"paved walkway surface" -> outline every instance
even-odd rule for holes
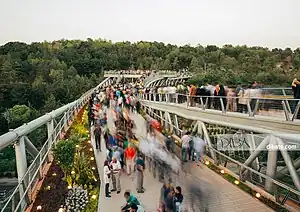
[[[299,120],[294,120],[294,122],[289,122],[284,120],[284,118],[280,120],[273,117],[264,117],[260,116],[250,117],[246,114],[232,113],[228,113],[224,114],[220,111],[204,111],[198,108],[191,107],[187,108],[188,107],[182,105],[171,103],[160,103],[148,101],[143,101],[143,104],[152,108],[159,110],[176,114],[183,117],[185,116],[190,117],[195,120],[198,118],[199,120],[203,119],[208,121],[212,120],[217,121],[221,121],[225,123],[234,123],[232,124],[254,127],[260,126],[259,127],[266,130],[271,130],[277,132],[283,132],[287,133],[298,134],[300,130],[300,124]]]
[[[192,163],[187,163],[184,168],[187,172],[174,180],[174,184],[179,185],[183,188],[184,202],[184,208],[188,209],[189,212],[193,211],[196,212],[204,211],[204,207],[208,207],[208,211],[217,212],[242,212],[253,211],[264,212],[273,211],[258,200],[252,197],[246,193],[240,190],[235,186],[228,182],[217,174],[203,165],[199,167]],[[136,180],[134,175],[128,177],[125,173],[121,175],[121,183],[122,191],[120,194],[112,193],[112,198],[109,199],[105,198],[104,191],[104,185],[102,185],[102,191],[99,200],[99,207],[98,211],[105,212],[118,212],[125,201],[123,194],[125,190],[129,189],[140,201],[144,207],[146,212],[156,212],[160,195],[160,189],[162,185],[157,179],[153,178],[151,173],[147,170],[145,175],[144,186],[146,190],[144,194],[137,194],[136,189]],[[145,136],[146,130],[144,126],[146,125],[145,121],[139,114],[130,114],[131,119],[133,119],[137,127],[134,131],[139,138]],[[101,178],[103,178],[103,164],[105,157],[105,152],[96,152],[96,159]],[[108,117],[108,124],[110,128],[113,128],[112,115],[109,110]],[[191,209],[194,205],[194,210]]]

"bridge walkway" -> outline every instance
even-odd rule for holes
[[[256,211],[267,212],[272,210],[258,200],[252,197],[239,189],[202,164],[198,167],[193,163],[187,163],[184,168],[188,170],[187,174],[180,177],[174,180],[174,184],[181,186],[183,188],[184,202],[184,208],[188,209],[188,211],[192,211],[192,202],[194,202],[194,207],[196,212],[206,204],[207,204],[209,211],[229,212],[239,212]],[[124,190],[129,189],[139,199],[144,207],[146,212],[155,212],[157,211],[160,194],[160,189],[162,185],[147,168],[144,181],[145,193],[141,194],[137,194],[135,185],[135,176],[127,176],[126,174],[122,174],[121,179],[122,192],[119,194],[113,193],[112,198],[108,199],[104,197],[104,185],[102,185],[102,191],[99,200],[99,207],[98,211],[104,212],[109,211],[120,211],[120,207],[124,204],[125,200],[123,196]],[[146,130],[146,121],[138,114],[131,113],[130,116],[134,121],[137,127],[134,131],[138,138],[144,137]],[[97,152],[96,158],[102,179],[103,173],[103,164],[105,157],[105,151]],[[112,122],[112,115],[110,111],[108,114],[108,124],[112,131],[115,131]],[[194,189],[191,190],[191,184]]]
[[[204,111],[199,108],[189,107],[183,105],[172,103],[168,103],[158,102],[143,100],[142,104],[151,108],[154,109],[171,113],[184,117],[190,117],[191,120],[199,120],[204,122],[209,123],[227,126],[228,125],[232,126],[235,125],[239,128],[239,126],[258,128],[260,128],[265,131],[271,131],[285,133],[295,134],[299,134],[300,130],[300,124],[298,120],[293,122],[284,121],[273,117],[249,117],[249,115],[236,113],[222,113],[222,111],[211,110],[211,111],[206,110]]]

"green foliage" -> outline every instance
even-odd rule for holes
[[[24,123],[26,123],[30,121],[38,116],[38,112],[36,110],[25,105],[16,105],[12,108],[7,110],[4,114],[4,116],[8,123],[9,127],[10,128],[12,129]]]
[[[53,150],[54,156],[59,163],[60,168],[61,167],[65,174],[66,174],[70,173],[73,167],[74,162],[75,150],[76,150],[75,143],[71,140],[62,140],[58,142],[56,146]]]
[[[100,190],[99,187],[96,187],[89,191],[89,202],[85,210],[87,212],[93,212],[98,210],[98,202]],[[94,194],[96,197],[95,199],[91,198]]]
[[[92,168],[89,161],[89,158],[79,149],[77,154],[75,156],[74,166],[74,170],[76,174],[75,179],[75,183],[78,185],[90,184],[94,182],[95,177],[93,173]]]

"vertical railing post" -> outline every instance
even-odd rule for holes
[[[54,127],[54,121],[52,118],[51,120],[47,122],[47,133],[49,141],[48,146],[48,148],[51,148],[51,145],[54,139],[53,133]]]
[[[223,99],[224,98],[220,97],[220,101],[222,113],[226,113],[225,107],[224,104]]]
[[[22,183],[22,178],[24,177],[27,170],[27,162],[25,144],[25,137],[23,136],[19,138],[18,142],[16,142],[14,146],[15,146],[16,164],[17,167],[18,181],[21,185],[19,188],[19,190],[20,198],[23,196],[27,186],[28,186],[28,182],[25,182],[25,177],[24,179],[24,183]],[[20,201],[22,201],[21,204],[22,207],[20,208],[25,208],[27,204],[28,203],[29,203],[28,198],[24,198],[26,199],[20,199]]]
[[[63,128],[64,126],[63,131],[66,132],[67,130],[68,124],[66,123],[68,123],[67,119],[67,115],[68,111],[67,110],[64,114],[63,119]]]

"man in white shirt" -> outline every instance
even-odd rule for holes
[[[117,194],[119,194],[121,190],[120,177],[121,164],[120,163],[116,158],[117,157],[113,157],[111,164],[113,173],[112,178],[113,189],[110,191],[114,192],[112,191],[117,191]]]
[[[182,160],[183,162],[187,162],[187,154],[188,152],[190,139],[191,139],[189,135],[189,132],[187,132],[184,136],[183,135],[181,139],[182,143],[182,153],[181,151],[182,155],[180,156],[182,156]]]
[[[196,162],[197,166],[199,166],[199,162],[204,153],[204,149],[206,144],[204,140],[199,137],[194,137],[193,142],[194,140],[194,148],[196,155]]]

